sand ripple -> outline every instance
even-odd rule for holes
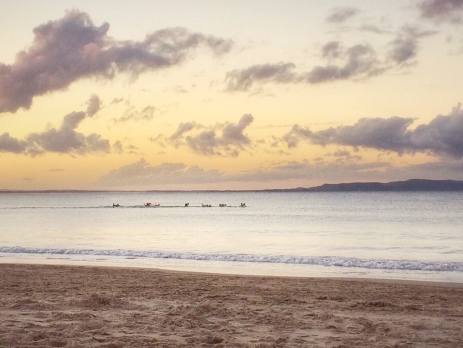
[[[389,281],[258,277],[213,275],[138,269],[0,264],[0,347],[275,347],[463,347],[463,284],[410,283]]]

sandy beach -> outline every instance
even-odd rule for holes
[[[38,265],[0,264],[0,347],[277,347],[463,347],[463,284],[447,284],[351,279],[299,278],[242,276],[178,272],[153,269]]]

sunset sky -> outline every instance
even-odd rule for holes
[[[415,178],[463,180],[463,34],[463,0],[378,1],[364,0],[350,1],[198,0],[192,1],[120,0],[80,1],[60,0],[0,0],[0,189],[78,189],[129,190],[254,189],[308,187],[322,184],[359,181],[391,181]]]

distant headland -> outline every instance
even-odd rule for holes
[[[414,179],[403,181],[398,181],[385,183],[375,182],[358,182],[334,184],[324,184],[320,186],[305,188],[298,188],[287,191],[314,192],[378,192],[391,191],[395,192],[416,191],[463,191],[463,181],[449,180],[436,180]]]

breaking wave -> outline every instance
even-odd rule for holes
[[[208,254],[184,252],[157,251],[117,250],[83,249],[39,248],[0,246],[0,253],[19,254],[30,254],[56,256],[69,255],[101,256],[131,258],[166,259],[191,260],[237,262],[288,264],[312,265],[338,267],[351,267],[369,269],[394,270],[421,271],[450,272],[463,272],[463,262],[437,262],[406,260],[372,259],[366,259],[343,257],[322,257],[271,255],[231,254]]]

